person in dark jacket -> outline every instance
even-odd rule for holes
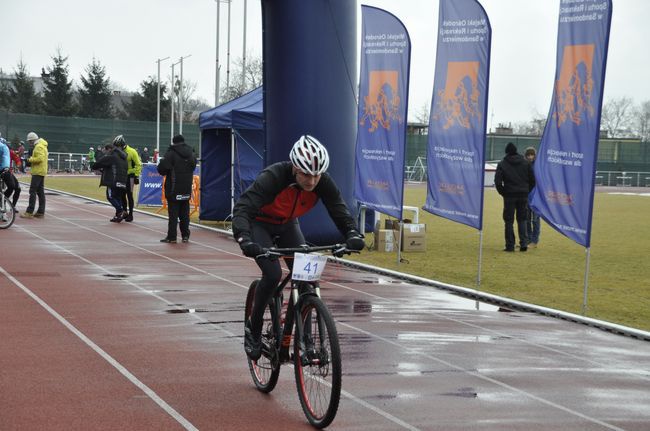
[[[528,195],[535,185],[534,173],[530,164],[523,156],[517,153],[517,147],[510,141],[505,148],[506,156],[498,163],[495,175],[495,185],[499,194],[503,196],[504,202],[503,218],[505,225],[505,252],[513,252],[515,247],[514,221],[516,217],[517,222],[520,250],[524,253],[527,249],[528,241],[526,224]]]
[[[175,135],[172,140],[172,145],[166,153],[162,161],[157,165],[158,174],[165,176],[164,194],[168,204],[168,235],[159,242],[177,243],[177,226],[180,227],[182,242],[188,243],[190,235],[189,225],[190,221],[190,200],[192,192],[193,176],[197,161],[193,149],[186,144],[182,135]]]
[[[263,273],[257,287],[251,318],[245,324],[245,352],[251,360],[258,360],[261,354],[261,334],[264,309],[283,274],[278,258],[268,258],[261,256],[264,248],[269,248],[275,245],[282,247],[297,247],[305,243],[297,218],[308,212],[321,199],[328,212],[338,229],[345,238],[348,248],[355,250],[362,250],[365,244],[335,182],[326,172],[329,165],[329,156],[324,146],[315,138],[309,135],[303,135],[294,145],[290,153],[290,161],[279,162],[266,167],[259,175],[254,182],[240,197],[234,207],[232,223],[233,235],[245,255],[254,258]],[[291,261],[287,259],[287,264],[291,270]]]
[[[91,169],[101,171],[102,174],[100,182],[100,186],[106,186],[106,196],[108,201],[115,209],[115,216],[109,221],[119,223],[128,216],[128,212],[124,209],[122,201],[126,188],[128,175],[127,162],[127,156],[121,149],[111,144],[107,144],[104,148],[104,155],[91,165]]]

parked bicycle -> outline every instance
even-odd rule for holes
[[[318,251],[328,251],[337,257],[357,251],[348,250],[343,243],[325,246],[269,249],[257,258],[276,256],[287,259],[294,258],[293,272],[287,275],[279,284],[264,313],[262,331],[262,355],[256,362],[248,358],[249,369],[257,389],[265,393],[271,392],[276,386],[282,364],[293,362],[296,386],[303,411],[310,423],[317,428],[324,428],[332,422],[338,410],[341,388],[341,353],[335,323],[328,309],[320,297],[319,279],[326,262],[326,256],[308,254]],[[258,279],[251,283],[248,291],[245,308],[245,320],[251,316]],[[290,283],[289,298],[284,302],[284,289]]]
[[[15,213],[14,208],[10,200],[5,197],[4,193],[6,189],[6,185],[4,181],[0,175],[0,229],[7,229],[14,223],[15,219]]]

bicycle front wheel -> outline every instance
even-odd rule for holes
[[[296,384],[302,408],[307,418],[312,425],[318,428],[323,428],[329,425],[335,417],[338,409],[341,387],[341,356],[337,333],[334,321],[324,303],[317,297],[307,297],[303,303],[300,312],[303,331],[303,343],[298,342],[298,331],[294,340],[294,364]]]
[[[0,229],[6,229],[10,227],[14,223],[15,219],[15,213],[14,208],[10,201],[3,196],[0,199]]]
[[[275,387],[279,378],[280,366],[279,355],[277,349],[277,340],[273,322],[274,322],[274,312],[270,303],[266,308],[263,316],[262,333],[262,341],[268,348],[263,348],[264,352],[258,360],[254,361],[247,357],[250,372],[253,380],[258,390],[265,393],[271,392]],[[251,316],[254,303],[255,293],[259,280],[255,280],[250,285],[247,296],[245,310],[244,322],[246,322]]]

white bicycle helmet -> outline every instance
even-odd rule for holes
[[[124,139],[123,135],[120,135],[116,136],[112,142],[112,143],[114,146],[123,147],[126,145],[125,139]]]
[[[315,138],[309,135],[303,135],[294,145],[290,152],[290,160],[295,167],[306,174],[315,176],[320,175],[326,171],[329,165],[329,156],[325,147]]]

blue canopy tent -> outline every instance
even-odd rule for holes
[[[201,191],[199,219],[204,220],[226,220],[231,213],[233,203],[239,196],[254,180],[264,164],[265,141],[263,119],[263,88],[258,88],[238,98],[200,114],[199,125],[201,132]]]

